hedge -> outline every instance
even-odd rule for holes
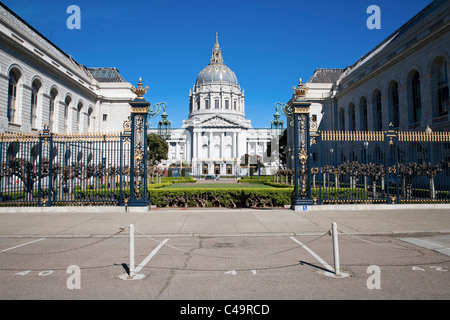
[[[185,188],[181,189],[150,189],[151,203],[159,207],[227,207],[231,208],[242,207],[281,207],[290,203],[292,189],[279,188],[275,189],[259,188],[254,188],[250,189],[244,188],[227,189],[219,188]]]

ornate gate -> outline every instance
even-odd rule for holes
[[[288,130],[294,131],[287,135],[293,138],[293,166],[295,170],[294,190],[291,204],[292,208],[314,204],[345,203],[385,203],[389,204],[412,203],[450,203],[450,132],[433,132],[428,128],[423,132],[400,132],[393,129],[392,123],[387,131],[318,131],[317,124],[310,119],[310,103],[305,98],[308,89],[300,80],[299,86],[293,87],[294,95],[290,102],[281,109],[284,115],[290,118]]]
[[[137,88],[131,88],[137,96],[131,103],[131,114],[124,124],[124,133],[51,133],[46,126],[40,133],[0,133],[0,206],[68,206],[73,205],[150,206],[150,200],[147,188],[147,119],[160,113],[160,108],[153,109],[143,96],[149,88],[143,88],[141,78]]]

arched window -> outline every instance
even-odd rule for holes
[[[219,145],[214,145],[213,152],[213,156],[211,157],[217,159],[221,157],[220,150],[221,152],[220,147]]]
[[[232,146],[230,145],[226,145],[225,150],[225,156],[223,157],[228,158],[232,158]]]
[[[76,118],[77,124],[77,131],[80,132],[82,131],[82,112],[83,104],[80,102],[79,101],[77,108],[77,114]]]
[[[420,122],[422,117],[421,99],[420,80],[420,75],[418,71],[413,71],[410,76],[409,80],[410,96],[410,102],[412,113],[412,119],[411,119],[413,123]]]
[[[203,146],[202,144],[202,158],[206,158],[204,159],[208,158],[208,145],[204,144]]]
[[[367,104],[367,99],[363,96],[360,101],[360,124],[361,128],[359,128],[363,131],[367,131],[368,129],[368,123]]]
[[[398,84],[396,81],[392,81],[389,87],[389,107],[390,123],[391,121],[394,127],[399,127],[399,101]]]
[[[32,128],[37,128],[38,123],[37,121],[38,113],[39,91],[41,87],[41,83],[37,80],[34,80],[32,84],[31,97],[31,102],[30,119],[30,123]]]
[[[7,115],[8,121],[13,123],[16,122],[17,98],[18,100],[18,86],[21,75],[19,71],[15,69],[10,70],[9,78],[8,93],[8,98]]]
[[[341,108],[339,112],[339,130],[341,131],[345,131],[345,112],[343,108]]]
[[[67,96],[65,100],[64,115],[64,132],[68,132],[69,130],[69,119],[70,105],[72,100],[70,96]]]
[[[93,112],[93,108],[91,106],[88,111],[88,119],[87,117],[88,123],[88,131],[92,131],[93,127],[93,119],[92,121],[93,114],[92,116]]]
[[[448,114],[449,98],[449,88],[448,84],[447,65],[445,59],[441,59],[437,61],[436,70],[436,77],[437,91],[438,113],[439,116],[443,116]]]
[[[351,103],[349,107],[349,130],[352,131],[356,131],[356,112],[355,107],[353,103]]]
[[[381,131],[382,129],[382,114],[381,97],[381,93],[379,90],[375,90],[373,96],[372,102],[373,114],[373,119],[374,123],[373,128],[374,130]]]
[[[56,100],[58,93],[58,91],[54,88],[52,88],[50,92],[49,110],[49,114],[48,125],[50,131],[53,131],[54,129],[54,118],[55,110]]]

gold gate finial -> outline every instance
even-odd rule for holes
[[[143,95],[147,93],[149,88],[147,85],[145,88],[143,86],[142,79],[140,76],[139,81],[137,89],[136,87],[132,86],[131,91],[137,95],[136,99],[144,99]]]
[[[293,86],[293,90],[294,92],[293,96],[294,100],[298,100],[305,97],[309,89],[305,84],[302,84],[302,80],[300,77],[298,86]]]

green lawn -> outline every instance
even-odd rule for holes
[[[274,188],[272,187],[264,184],[254,183],[178,183],[167,186],[166,186],[160,189],[168,189],[191,188],[203,188],[201,189],[210,188],[226,188],[231,189],[254,188]]]

